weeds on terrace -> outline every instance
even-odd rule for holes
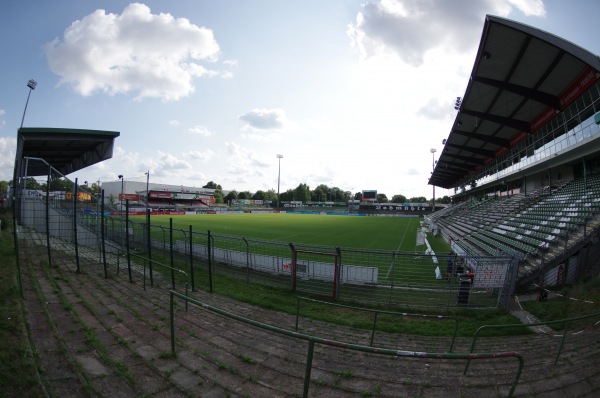
[[[242,354],[238,356],[243,362],[254,365],[255,363],[256,365],[256,361],[252,358],[248,356]]]
[[[160,353],[159,356],[160,359],[171,359],[175,358],[175,355],[173,353],[164,351]]]
[[[352,371],[350,370],[346,370],[338,373],[342,378],[349,379],[353,377],[354,376]]]
[[[83,331],[86,338],[86,343],[97,351],[102,359],[107,363],[111,363],[120,375],[126,378],[129,382],[134,383],[134,376],[129,370],[126,364],[116,360],[111,357],[108,350],[98,338],[94,329],[86,324],[78,315],[72,306],[70,306],[69,311],[80,326]],[[63,306],[68,303],[66,296],[59,288],[58,296],[60,301]],[[82,301],[84,307],[89,310],[92,314],[96,315],[92,306],[80,296],[78,296]],[[54,286],[56,286],[56,281],[48,272],[48,268],[44,267],[49,279]]]
[[[14,249],[11,230],[3,229],[1,233],[0,244],[0,257],[3,263],[0,269],[0,325],[0,396],[14,394],[14,396],[44,396],[43,392],[35,377],[36,371],[35,359],[39,356],[36,350],[30,351],[27,336],[23,331],[25,313],[20,304],[21,299],[17,283]],[[5,215],[6,211],[0,211],[1,227],[11,225],[11,221]],[[41,373],[43,372],[42,366],[38,365]]]

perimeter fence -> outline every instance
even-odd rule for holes
[[[102,264],[105,273],[126,273],[130,281],[153,284],[165,281],[175,287],[219,291],[232,281],[273,286],[299,293],[326,297],[343,302],[398,307],[448,309],[456,307],[474,309],[506,308],[513,293],[518,263],[512,256],[483,257],[461,257],[457,267],[475,272],[468,276],[456,269],[446,278],[446,254],[408,253],[315,245],[298,242],[265,241],[249,237],[225,235],[175,226],[172,217],[168,226],[153,225],[149,210],[144,222],[132,221],[128,212],[119,211],[112,205],[113,199],[104,197],[104,192],[92,192],[88,185],[69,180],[41,159],[25,158],[21,175],[16,181],[13,201],[16,244],[20,258],[27,258],[33,250],[52,264],[56,262],[70,262],[78,271],[86,266]]]

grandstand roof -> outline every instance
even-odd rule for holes
[[[21,160],[26,157],[43,159],[63,175],[67,175],[94,164],[111,158],[113,151],[113,141],[121,133],[110,131],[52,128],[19,128],[18,133],[15,168],[19,165]],[[32,162],[28,165],[27,176],[39,176],[48,174],[48,168],[41,163]]]
[[[544,124],[575,99],[600,76],[600,57],[559,37],[526,25],[502,18],[487,15],[485,21],[481,41],[469,82],[450,132],[428,184],[444,188],[452,188],[466,183],[474,172],[515,145]]]

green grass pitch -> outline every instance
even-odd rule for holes
[[[220,239],[219,235],[269,241],[277,241],[283,243],[305,244],[356,250],[346,251],[343,255],[345,265],[375,267],[379,269],[378,284],[405,288],[366,290],[360,294],[382,295],[386,297],[373,297],[373,301],[380,302],[391,300],[395,302],[440,303],[436,300],[448,301],[446,289],[450,286],[446,279],[436,280],[434,271],[437,265],[433,257],[424,255],[427,245],[417,245],[417,234],[422,218],[414,217],[377,217],[334,215],[320,215],[281,213],[238,213],[236,214],[205,214],[152,216],[150,222],[153,227],[153,234],[159,233],[156,227],[163,226],[163,231],[155,237],[161,240],[165,238],[164,231],[168,230],[171,218],[173,219],[174,239],[186,239],[180,234],[175,234],[176,230],[187,233],[191,224],[193,233],[205,233],[210,230],[216,247],[227,248],[236,251],[244,251],[246,247],[241,240]],[[449,251],[442,238],[434,238],[431,242],[440,258],[440,267],[445,273],[445,254]],[[131,216],[132,221],[145,222],[145,216]],[[331,261],[326,257],[321,255],[316,261]],[[312,258],[313,254],[303,253],[303,259]],[[251,244],[251,252],[256,246]],[[415,288],[428,288],[421,291]],[[442,289],[439,293],[434,289]],[[270,253],[266,255],[280,255]]]
[[[194,232],[204,232],[209,230],[214,234],[231,235],[273,241],[314,244],[328,246],[335,246],[376,250],[390,250],[402,252],[424,252],[425,246],[416,246],[416,237],[421,219],[402,217],[372,217],[315,215],[280,213],[247,213],[243,214],[213,214],[154,216],[150,219],[152,225],[169,226],[169,218],[173,218],[174,228],[187,230],[191,224]],[[144,221],[143,217],[131,217],[133,221]]]

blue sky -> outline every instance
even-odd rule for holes
[[[24,127],[54,127],[119,131],[113,159],[68,176],[83,181],[115,181],[120,173],[127,179],[145,181],[144,173],[149,169],[152,182],[199,186],[213,180],[227,190],[277,190],[278,154],[281,154],[281,192],[306,182],[312,189],[322,183],[353,192],[373,188],[391,198],[394,194],[431,197],[432,189],[427,183],[432,165],[431,147],[440,152],[455,116],[454,99],[464,93],[481,35],[486,13],[510,18],[561,36],[600,55],[598,18],[600,7],[599,1],[483,0],[300,0],[146,1],[142,2],[79,0],[6,1],[0,3],[0,181],[12,178],[16,137],[28,93],[27,80],[34,78],[38,84],[29,101]],[[450,193],[439,189],[436,196]]]

